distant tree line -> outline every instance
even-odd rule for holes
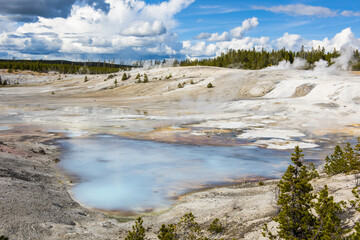
[[[308,63],[305,69],[310,69],[314,67],[314,63],[321,59],[328,62],[330,65],[334,63],[332,59],[339,57],[340,53],[335,49],[331,52],[326,52],[324,48],[313,49],[305,51],[303,46],[300,51],[289,51],[284,48],[280,50],[272,50],[271,52],[263,50],[261,51],[256,51],[254,47],[252,50],[235,50],[231,49],[226,53],[222,53],[220,57],[198,60],[185,60],[180,62],[180,66],[197,66],[195,65],[221,67],[246,69],[255,70],[277,65],[284,60],[293,63],[296,58],[304,59]],[[360,58],[359,51],[355,50],[353,54],[353,58],[350,64],[353,70],[360,70]]]
[[[18,70],[28,70],[36,72],[48,72],[53,71],[65,74],[107,74],[117,72],[122,69],[126,70],[130,68],[130,66],[103,62],[75,62],[65,61],[57,60],[59,61],[36,60],[0,60],[0,69],[8,69],[10,72]]]

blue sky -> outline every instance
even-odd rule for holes
[[[0,58],[17,58],[86,60],[110,59],[128,61],[140,59],[187,58],[196,58],[213,57],[230,48],[241,49],[263,48],[268,50],[282,48],[297,50],[303,45],[307,48],[321,46],[330,52],[334,47],[338,49],[346,45],[356,48],[360,48],[360,4],[350,0],[336,1],[331,0],[315,1],[310,0],[294,1],[204,0],[73,0],[1,0],[0,17]]]
[[[260,23],[258,27],[249,34],[254,37],[267,36],[274,38],[282,36],[284,32],[295,33],[313,39],[322,39],[326,37],[331,37],[348,27],[351,27],[353,32],[360,32],[360,16],[346,17],[340,15],[333,17],[327,17],[315,15],[306,16],[282,13],[276,13],[268,11],[254,9],[254,6],[259,6],[270,7],[282,5],[300,4],[325,7],[335,11],[351,10],[355,12],[360,11],[360,3],[356,4],[356,1],[336,1],[332,0],[326,1],[248,1],[224,0],[225,1],[210,0],[197,0],[187,8],[176,16],[180,24],[177,31],[181,32],[180,39],[183,40],[190,39],[200,31],[219,32],[227,31],[241,24],[244,19],[253,17],[257,17]]]

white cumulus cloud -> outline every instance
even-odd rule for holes
[[[154,23],[139,21],[135,22],[128,28],[124,29],[123,34],[129,36],[137,36],[141,37],[148,36],[152,36],[161,35],[166,33],[166,29],[164,25],[161,21],[157,20],[153,22]]]
[[[258,26],[258,19],[255,17],[251,18],[250,18],[243,21],[241,26],[238,27],[231,30],[231,35],[235,38],[239,39],[243,38],[243,37],[247,30],[248,31]]]

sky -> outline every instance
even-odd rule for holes
[[[134,60],[177,58],[181,59],[208,58],[217,56],[229,49],[245,49],[268,50],[285,48],[289,50],[299,51],[302,45],[307,49],[322,47],[329,51],[347,46],[360,49],[360,4],[353,0],[304,0],[300,1],[242,0],[117,0],[0,0],[0,58],[13,59],[56,59],[101,61],[105,59],[117,62],[126,62]]]

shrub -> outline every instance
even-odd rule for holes
[[[191,79],[190,84],[195,84],[193,80],[192,81]]]
[[[175,224],[170,224],[166,226],[164,223],[160,229],[158,236],[157,236],[159,240],[175,240],[179,239],[177,233],[176,235],[176,231],[177,229]]]
[[[135,79],[139,79],[141,77],[140,74],[141,73],[138,73]]]
[[[143,221],[141,217],[139,217],[136,221],[134,226],[132,226],[132,231],[129,231],[127,236],[126,236],[125,240],[144,240],[145,238],[145,228],[143,226]]]
[[[200,234],[200,229],[199,225],[195,220],[195,216],[191,213],[187,213],[181,218],[178,224],[178,226],[179,234],[183,237],[180,239],[189,240],[198,239],[198,238]]]
[[[86,75],[84,78],[84,82],[88,82],[88,77]]]
[[[144,78],[143,83],[147,83],[149,81],[148,78],[147,74],[144,74]]]
[[[167,225],[163,224],[160,229],[157,236],[159,240],[207,240],[208,238],[202,236],[201,231],[199,224],[195,220],[195,216],[191,213],[185,213],[181,218],[178,223],[170,224]],[[128,232],[128,234],[125,240],[141,240],[145,238],[145,230],[142,226],[143,221],[139,217],[135,224],[132,228],[133,230]],[[215,219],[210,226],[212,233],[220,233],[224,229],[219,221],[219,219]]]
[[[117,79],[115,79],[114,82],[115,87],[119,86],[118,85]]]
[[[9,238],[2,235],[0,236],[0,240],[9,240]]]
[[[207,86],[207,88],[213,88],[214,86],[213,87],[212,83],[209,83]]]
[[[260,181],[258,183],[259,186],[263,186],[264,184],[264,182]]]
[[[110,74],[104,81],[110,80],[111,79],[117,76],[116,74]]]
[[[185,86],[181,83],[179,83],[178,86],[178,88],[183,88]]]
[[[128,80],[130,77],[130,73],[128,76],[125,72],[122,77],[122,81]]]
[[[222,233],[224,230],[224,228],[220,222],[218,218],[214,219],[216,220],[212,220],[214,221],[210,224],[209,229],[210,232],[216,234],[214,233],[218,234],[216,233]]]

